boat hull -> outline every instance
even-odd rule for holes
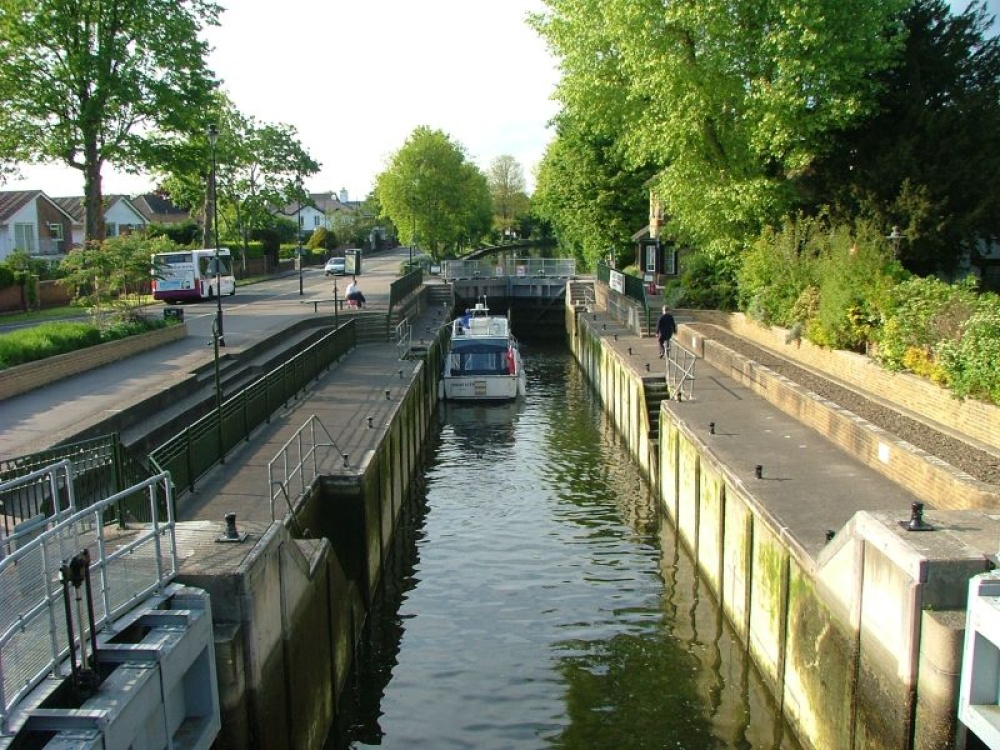
[[[517,375],[497,375],[479,376],[471,375],[445,377],[442,381],[444,399],[454,401],[497,401],[512,400],[523,394],[524,386],[520,382],[523,378]]]

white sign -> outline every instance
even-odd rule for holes
[[[614,290],[621,294],[624,294],[624,274],[619,271],[614,270],[610,270],[609,286]]]

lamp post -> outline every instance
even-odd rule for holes
[[[218,220],[217,209],[216,180],[216,145],[218,137],[218,130],[216,125],[213,123],[208,126],[208,137],[211,148],[211,169],[210,188],[212,212],[211,217],[215,249],[215,261],[216,281],[215,294],[217,302],[216,325],[218,346],[225,347],[221,285],[221,260],[219,252]]]
[[[413,256],[413,247],[415,240],[416,236],[415,223],[415,214],[412,219],[412,224],[413,228],[411,236],[411,241],[409,247],[409,259],[408,263],[407,272],[408,273],[412,272]]]
[[[898,225],[894,225],[891,232],[886,238],[892,243],[894,255],[898,260],[900,253],[900,243],[904,236],[901,232]]]
[[[296,182],[298,204],[297,205],[297,259],[299,274],[299,295],[303,296],[303,256],[301,240],[302,240],[302,223],[301,219],[302,197],[302,182],[300,177],[297,177]]]

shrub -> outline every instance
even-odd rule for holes
[[[726,311],[736,310],[737,290],[735,267],[731,260],[722,256],[710,256],[706,253],[693,253],[686,258],[678,286],[680,290],[675,306],[699,309],[716,309]]]
[[[945,341],[956,341],[959,337],[962,323],[968,319],[977,304],[974,279],[970,278],[954,284],[949,284],[933,277],[924,278],[914,277],[894,286],[887,295],[884,313],[884,322],[877,333],[875,359],[889,370],[907,370],[939,380],[941,375],[936,372],[934,351]]]
[[[737,275],[739,287],[739,306],[748,316],[765,324],[791,325],[797,322],[804,323],[809,319],[795,316],[794,307],[806,288],[816,284],[817,256],[825,249],[815,236],[825,230],[825,225],[817,219],[800,218],[786,223],[781,231],[767,229],[743,257]]]
[[[0,335],[0,369],[11,367],[82,349],[98,344],[128,337],[167,325],[164,321],[133,313],[116,317],[110,325],[104,327],[84,322],[58,322],[46,323]]]
[[[1000,297],[990,294],[979,299],[974,312],[961,326],[960,338],[941,342],[938,346],[936,352],[948,386],[957,397],[970,397],[994,403],[1000,403],[1000,368],[996,367],[1000,359]]]

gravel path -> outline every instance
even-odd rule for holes
[[[881,403],[796,365],[783,358],[714,326],[697,326],[706,337],[715,340],[743,356],[753,360],[818,395],[936,457],[980,481],[1000,486],[1000,457],[988,453],[888,407]]]

